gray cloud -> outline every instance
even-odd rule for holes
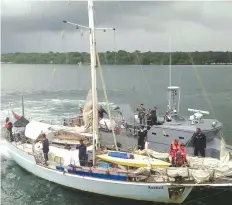
[[[24,32],[47,31],[60,31],[63,27],[62,22],[64,19],[82,24],[88,24],[88,19],[87,6],[86,2],[80,2],[76,1],[69,4],[65,1],[57,2],[54,1],[50,2],[31,2],[28,6],[28,12],[21,14],[4,17],[4,11],[3,9],[2,22],[2,28],[8,32]],[[102,2],[95,2],[95,11],[96,25],[109,25],[111,26],[116,25],[120,28],[140,28],[144,26],[147,22],[141,25],[136,23],[132,18],[139,17],[144,17],[146,14],[150,6],[153,6],[155,11],[159,9],[153,5],[158,6],[160,2]],[[65,28],[69,29],[70,27]]]
[[[162,51],[167,49],[168,36],[172,34],[173,42],[173,49],[190,50],[213,50],[217,49],[222,50],[229,50],[232,46],[232,42],[230,39],[232,35],[232,27],[230,26],[232,18],[232,4],[229,2],[163,2],[156,1],[152,2],[144,2],[95,2],[95,18],[97,26],[116,27],[118,47],[129,50],[133,50],[137,49]],[[69,5],[67,1],[57,2],[51,1],[25,2],[9,0],[5,0],[2,5],[1,19],[2,31],[2,52],[48,50],[48,49],[62,51],[64,42],[61,42],[60,35],[61,30],[65,30],[66,42],[67,46],[72,50],[78,49],[73,43],[77,37],[77,32],[73,27],[63,24],[61,20],[66,20],[79,23],[79,24],[88,25],[87,2],[70,2]],[[105,35],[99,35],[100,46],[102,44],[102,50],[107,50],[108,43],[104,43],[104,40],[110,40],[112,44],[112,34]],[[82,50],[88,50],[87,42]],[[221,37],[221,42],[214,39]],[[197,49],[196,45],[199,45]]]

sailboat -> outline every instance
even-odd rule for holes
[[[37,142],[38,138],[38,131],[47,132],[47,138],[51,141],[54,136],[52,132],[49,132],[50,126],[40,123],[40,128],[35,129],[36,132],[25,133],[30,142],[11,142],[7,141],[7,145],[9,149],[9,152],[14,161],[22,167],[33,174],[46,180],[54,182],[58,184],[76,189],[94,193],[116,197],[156,202],[173,203],[182,203],[192,190],[192,186],[188,187],[173,185],[170,183],[155,183],[137,182],[126,180],[127,173],[122,174],[122,171],[120,172],[114,169],[117,175],[123,174],[123,179],[107,178],[111,175],[108,173],[107,177],[99,177],[99,172],[94,173],[97,168],[95,164],[95,155],[96,143],[98,139],[97,99],[96,86],[96,52],[95,31],[93,9],[93,0],[88,0],[89,27],[84,27],[89,30],[91,65],[91,73],[93,110],[93,122],[92,145],[93,166],[89,167],[79,167],[79,172],[76,167],[75,172],[67,168],[64,168],[64,164],[72,161],[78,165],[78,163],[73,155],[69,156],[73,152],[70,150],[65,150],[61,148],[56,148],[50,145],[50,152],[54,155],[49,157],[53,163],[46,166],[41,162],[41,157],[39,154],[42,146]],[[83,176],[84,170],[89,174]],[[39,123],[35,123],[35,128],[37,127]],[[70,22],[64,21],[66,23]]]
[[[25,134],[27,141],[12,142],[7,141],[9,152],[13,160],[23,168],[37,176],[49,181],[75,189],[98,194],[121,198],[154,202],[173,203],[180,204],[186,199],[195,186],[218,186],[225,185],[224,181],[216,181],[217,180],[224,180],[228,175],[232,175],[231,169],[232,169],[230,156],[224,162],[216,161],[208,161],[201,160],[201,165],[195,166],[194,159],[190,159],[190,169],[186,167],[166,167],[168,164],[164,162],[165,167],[153,166],[161,162],[161,160],[146,158],[147,162],[147,166],[143,165],[137,165],[141,168],[135,170],[130,168],[133,164],[132,155],[128,153],[115,152],[117,156],[113,156],[111,152],[103,153],[111,156],[110,161],[113,157],[123,159],[124,165],[128,165],[128,170],[116,164],[117,160],[112,163],[100,162],[100,164],[96,164],[96,155],[101,157],[102,153],[97,149],[99,140],[97,108],[96,69],[96,50],[95,31],[93,9],[93,0],[88,0],[89,27],[82,26],[65,21],[64,22],[89,30],[90,44],[91,68],[91,77],[92,87],[91,92],[92,104],[87,105],[93,109],[88,112],[92,117],[93,121],[91,126],[92,132],[91,136],[83,131],[81,131],[81,127],[77,130],[63,126],[54,126],[44,123],[32,121],[27,125]],[[70,147],[66,148],[50,145],[49,158],[48,166],[43,164],[43,156],[41,156],[41,143],[37,141],[41,132],[45,133],[49,141],[53,141],[55,132],[60,130],[72,132],[84,135],[92,139],[92,145],[88,146],[87,150],[92,159],[92,163],[88,166],[80,166],[78,158],[78,150],[74,150]],[[231,186],[227,179],[227,186]],[[183,182],[176,179],[182,178]],[[212,183],[212,177],[216,180]],[[106,161],[110,159],[102,159]]]

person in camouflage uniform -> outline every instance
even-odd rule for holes
[[[141,105],[137,108],[138,113],[138,117],[140,121],[140,124],[145,124],[145,121],[146,109],[145,109],[143,104],[139,104]]]

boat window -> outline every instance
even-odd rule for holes
[[[171,116],[173,120],[178,121],[185,121],[185,118],[180,115],[173,115]]]

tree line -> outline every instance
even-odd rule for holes
[[[18,52],[16,53],[9,53],[1,55],[1,62],[9,63],[22,64],[76,64],[80,63],[85,64],[90,64],[90,57],[89,53],[83,52],[75,52],[61,53],[57,52],[41,53],[22,53]],[[102,64],[115,65],[151,65],[168,65],[170,62],[170,53],[162,52],[141,52],[139,51],[129,52],[122,50],[117,51],[119,52],[114,52],[108,51],[103,53],[99,53],[99,57]],[[211,51],[205,52],[197,52],[190,52],[192,53],[184,52],[171,52],[172,65],[189,65],[194,64],[198,65],[213,64],[227,64],[232,63],[232,52],[215,52]]]

